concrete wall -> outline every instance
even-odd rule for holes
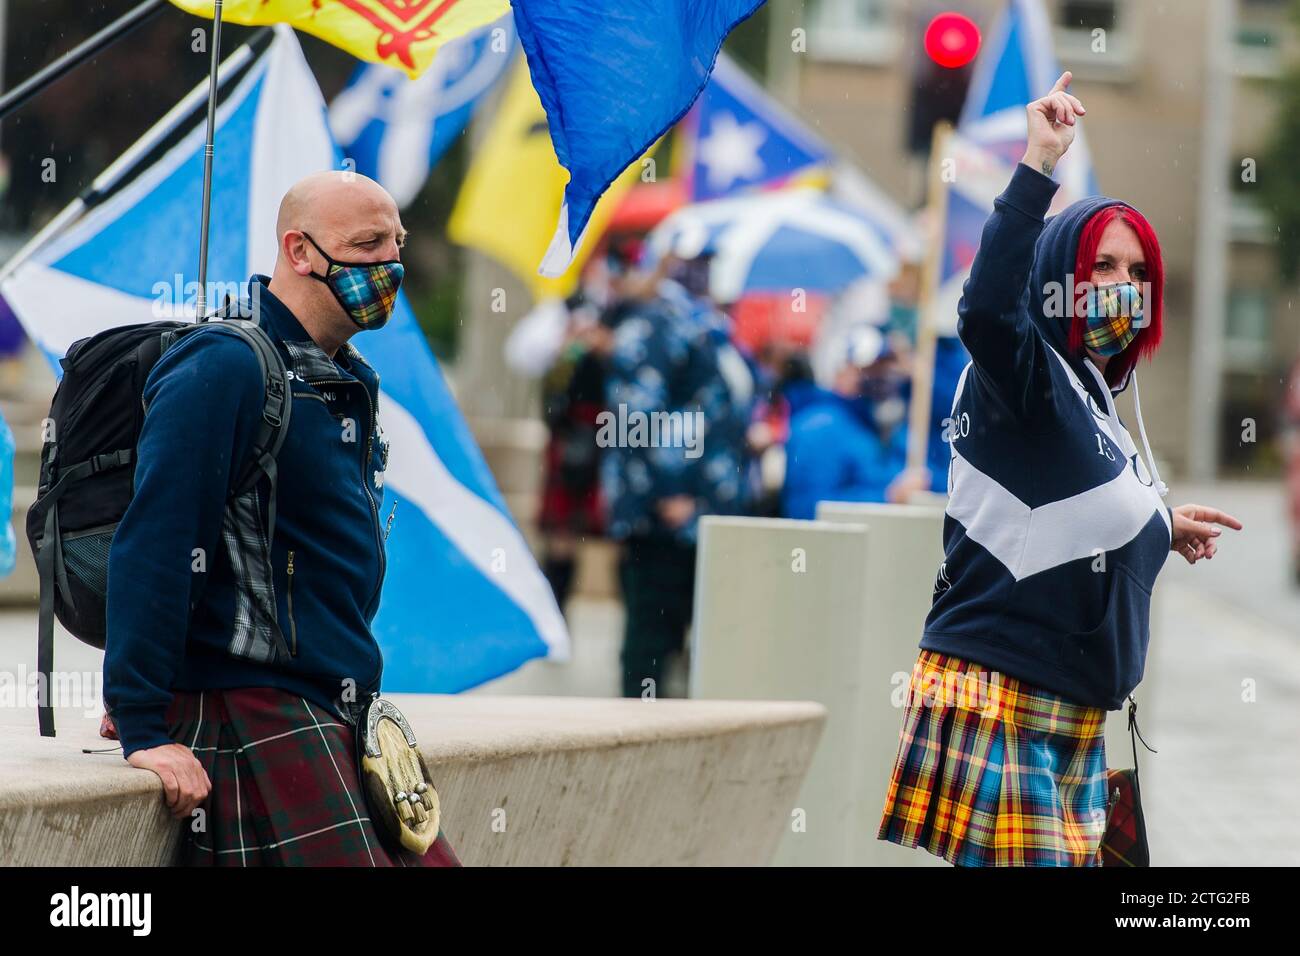
[[[691,694],[711,697],[806,698],[824,703],[829,713],[827,728],[798,803],[807,815],[807,832],[786,834],[776,862],[793,865],[929,865],[935,858],[876,840],[885,790],[897,748],[902,711],[890,706],[891,678],[911,671],[936,561],[927,560],[939,548],[935,509],[905,508],[870,515],[870,523],[729,518],[704,518],[698,560],[691,679]]]
[[[445,834],[466,865],[759,865],[768,863],[785,829],[826,715],[818,704],[803,702],[743,702],[392,695],[415,728],[441,797]],[[119,754],[83,754],[80,749],[107,745],[95,732],[99,722],[72,711],[58,713],[59,738],[38,738],[31,709],[0,710],[0,865],[162,865],[172,860],[178,831],[163,808],[160,783],[153,774],[128,767]],[[505,832],[492,828],[504,811]]]

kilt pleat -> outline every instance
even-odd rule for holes
[[[1099,863],[1100,843],[1105,830],[1107,797],[1104,740],[1105,711],[1072,703],[972,662],[923,650],[913,668],[905,704],[899,745],[877,838],[922,849],[960,866],[1093,866]]]
[[[206,770],[212,787],[201,814],[183,824],[182,864],[190,866],[460,866],[459,860],[442,833],[422,857],[404,849],[393,854],[383,846],[366,807],[356,765],[353,728],[326,709],[295,694],[271,688],[176,692],[167,714],[171,738],[190,747]]]

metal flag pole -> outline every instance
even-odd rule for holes
[[[210,65],[203,181],[198,284],[196,307],[196,321],[203,322],[206,309],[206,284],[213,159],[214,154],[215,120],[217,97],[223,0],[214,0],[213,28]]]
[[[75,199],[26,242],[0,269],[0,285],[32,256],[83,214],[112,195],[125,179],[134,174],[142,161],[180,128],[196,120],[207,94],[200,82],[166,113],[163,117],[106,169]],[[220,82],[224,85],[255,57],[262,54],[273,38],[272,27],[260,28],[222,64]]]
[[[165,9],[168,5],[167,0],[146,0],[137,7],[125,14],[0,97],[0,118],[6,116],[76,66],[97,54],[108,46]]]

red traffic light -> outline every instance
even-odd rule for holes
[[[931,22],[924,33],[924,45],[927,55],[940,66],[955,69],[965,66],[975,58],[980,47],[981,37],[978,28],[972,20],[961,14],[952,12],[938,14]]]

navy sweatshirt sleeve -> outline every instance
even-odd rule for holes
[[[1047,372],[1036,330],[1022,304],[1034,257],[1035,244],[1044,226],[1044,220],[1059,183],[1019,162],[1007,187],[995,200],[994,211],[985,224],[977,252],[958,307],[960,339],[972,358],[978,378],[1018,416],[1031,416],[1035,398],[1045,391],[1035,379]]]
[[[263,385],[258,360],[250,347],[235,335],[215,329],[190,333],[163,356],[151,372],[143,390],[146,412],[139,441],[133,498],[115,534],[110,550],[104,701],[113,718],[126,756],[136,751],[170,743],[165,717],[174,678],[183,657],[190,614],[201,598],[207,574],[218,553],[232,462],[242,462],[249,452],[263,404]]]

